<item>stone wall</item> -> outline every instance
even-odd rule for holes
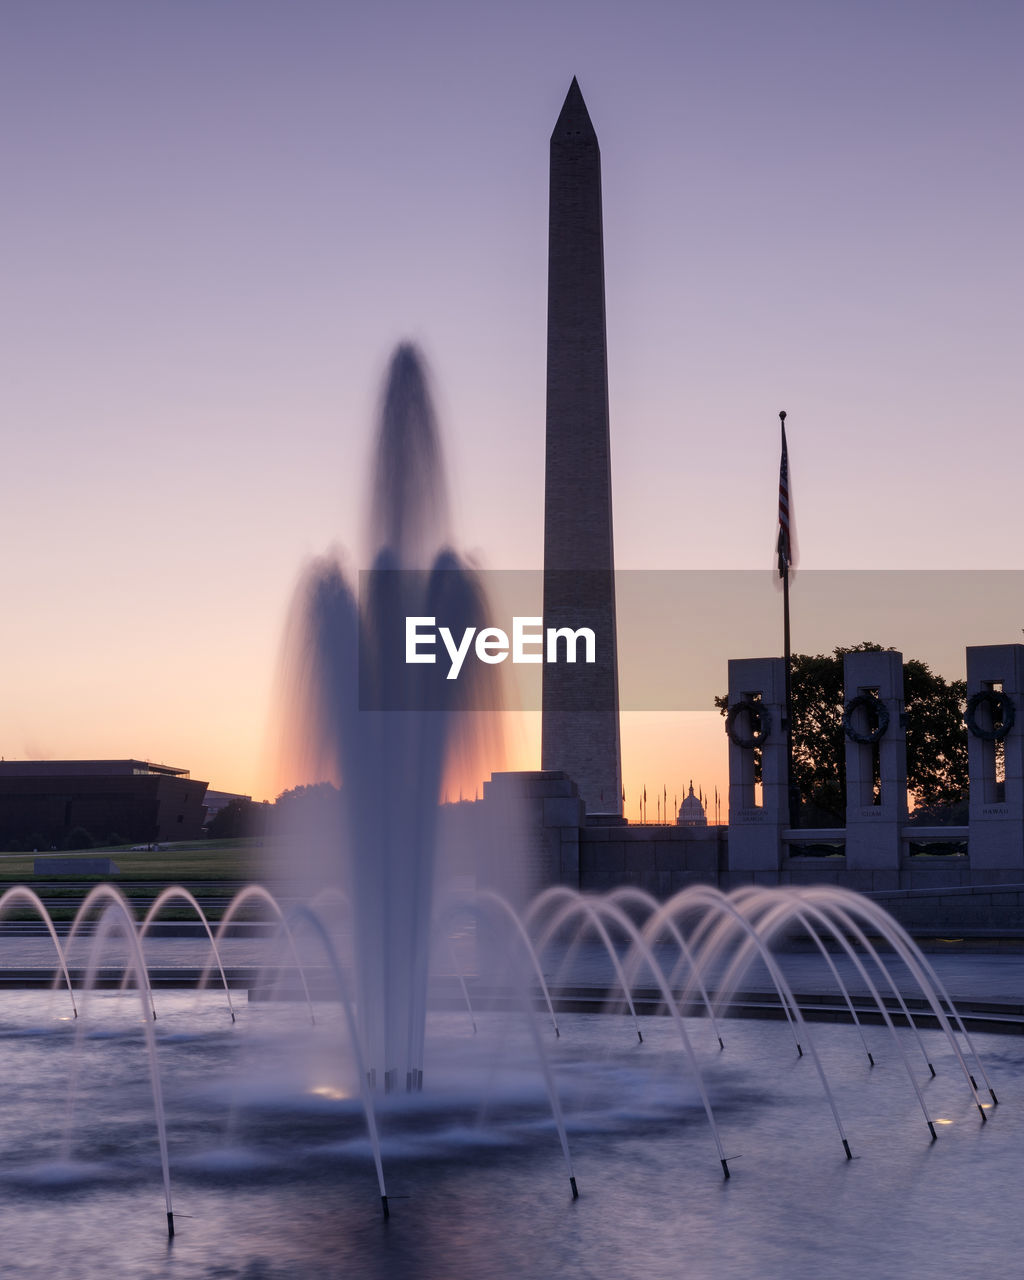
[[[901,856],[898,868],[849,867],[846,856],[784,856],[778,870],[729,867],[729,828],[625,823],[622,819],[586,815],[577,786],[561,771],[497,774],[486,784],[482,831],[494,856],[491,875],[482,878],[520,904],[547,885],[560,884],[586,891],[605,892],[623,884],[638,887],[663,900],[693,883],[713,884],[725,891],[747,884],[831,884],[869,894],[909,928],[923,934],[1024,935],[1024,874],[1016,868],[972,868],[967,856]],[[826,833],[841,843],[842,829]]]
[[[536,893],[551,884],[580,885],[580,837],[585,823],[585,809],[578,788],[563,771],[495,772],[484,786],[484,800],[480,817],[481,855],[478,866],[478,878],[519,905],[527,901]]]
[[[871,895],[873,899],[912,933],[938,936],[946,933],[950,942],[958,941],[959,937],[1012,936],[1024,931],[1024,883],[1003,886],[985,885],[909,890]]]
[[[579,888],[604,892],[623,883],[639,887],[659,898],[666,898],[690,884],[700,882],[716,884],[724,867],[727,830],[723,827],[700,828],[669,825],[615,826],[587,826],[579,832]]]

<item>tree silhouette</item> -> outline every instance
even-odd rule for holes
[[[836,648],[831,654],[796,654],[792,656],[791,679],[794,781],[800,795],[801,824],[805,826],[844,825],[845,806],[843,657],[850,652],[883,651],[885,647],[869,641],[853,646]],[[947,681],[919,659],[904,661],[904,700],[906,713],[908,794],[920,815],[936,822],[958,816],[968,793],[967,733],[964,718],[966,683],[962,680]],[[727,697],[714,698],[723,716],[727,711]]]
[[[207,838],[212,839],[232,839],[263,834],[266,821],[266,806],[243,799],[233,799],[221,808],[207,824]]]

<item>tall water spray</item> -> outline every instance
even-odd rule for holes
[[[437,843],[438,808],[445,768],[465,740],[465,711],[474,704],[472,679],[446,686],[441,668],[409,667],[405,661],[405,616],[432,616],[459,630],[482,623],[482,600],[475,578],[447,546],[447,506],[439,435],[420,355],[404,344],[393,355],[386,379],[377,434],[370,518],[370,571],[361,574],[355,590],[334,558],[317,561],[301,583],[292,618],[290,715],[306,779],[331,781],[341,789],[334,810],[307,814],[288,835],[297,884],[308,901],[329,888],[342,893],[320,899],[337,924],[350,927],[351,963],[364,1067],[378,1088],[415,1087],[422,1078],[426,994]]]

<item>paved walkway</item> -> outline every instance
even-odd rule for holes
[[[925,954],[926,958],[954,1000],[964,1000],[974,1004],[989,1002],[1024,1006],[1024,954],[971,952]],[[820,952],[780,953],[775,957],[794,992],[815,995],[834,993],[837,988],[834,979]],[[614,968],[603,950],[588,945],[584,954],[577,954],[564,970],[557,964],[545,963],[545,977],[561,985],[589,985],[609,987],[616,983]],[[831,958],[850,993],[869,995],[868,987],[846,955],[834,954]],[[746,990],[768,990],[773,985],[765,966],[758,961],[745,974],[740,984]],[[908,993],[915,987],[913,977],[902,963],[890,953],[881,952],[883,960],[902,990]],[[881,991],[878,970],[862,958],[865,969]],[[651,976],[645,970],[638,975],[638,985],[651,986]],[[722,973],[720,969],[708,977],[711,986]]]
[[[925,955],[954,1000],[976,1007],[987,1004],[1024,1007],[1024,953],[966,952],[933,952]],[[543,967],[546,980],[558,986],[613,988],[617,982],[614,966],[601,945],[588,942],[574,949],[567,963],[565,949],[546,955]],[[48,936],[15,934],[0,927],[0,981],[6,971],[54,971],[54,950]],[[829,995],[836,993],[835,980],[818,951],[780,953],[776,958],[796,994]],[[146,960],[153,969],[186,971],[204,967],[209,957],[208,944],[201,938],[151,938],[146,941]],[[268,961],[266,940],[251,937],[227,938],[223,945],[223,958],[226,969],[253,969]],[[868,989],[848,957],[837,954],[831,957],[851,993],[868,996]],[[756,960],[739,984],[746,991],[767,991],[773,986],[764,965]],[[888,953],[884,959],[898,985],[907,995],[916,994],[913,978],[900,961]],[[84,938],[68,959],[73,968],[85,965],[89,940]],[[119,964],[120,946],[114,942],[105,963]],[[652,986],[651,976],[644,970],[637,975],[636,982],[639,987]],[[882,988],[877,969],[864,964],[874,981]],[[709,986],[715,986],[722,970],[709,976]],[[675,962],[665,954],[666,968]],[[474,965],[465,957],[467,972]]]

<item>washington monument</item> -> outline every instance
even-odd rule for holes
[[[600,156],[598,140],[577,82],[574,78],[551,137],[550,160],[544,584],[543,619],[546,627],[591,628],[597,637],[596,660],[592,665],[546,664],[543,670],[542,769],[564,770],[578,785],[588,813],[622,814],[614,578]]]

